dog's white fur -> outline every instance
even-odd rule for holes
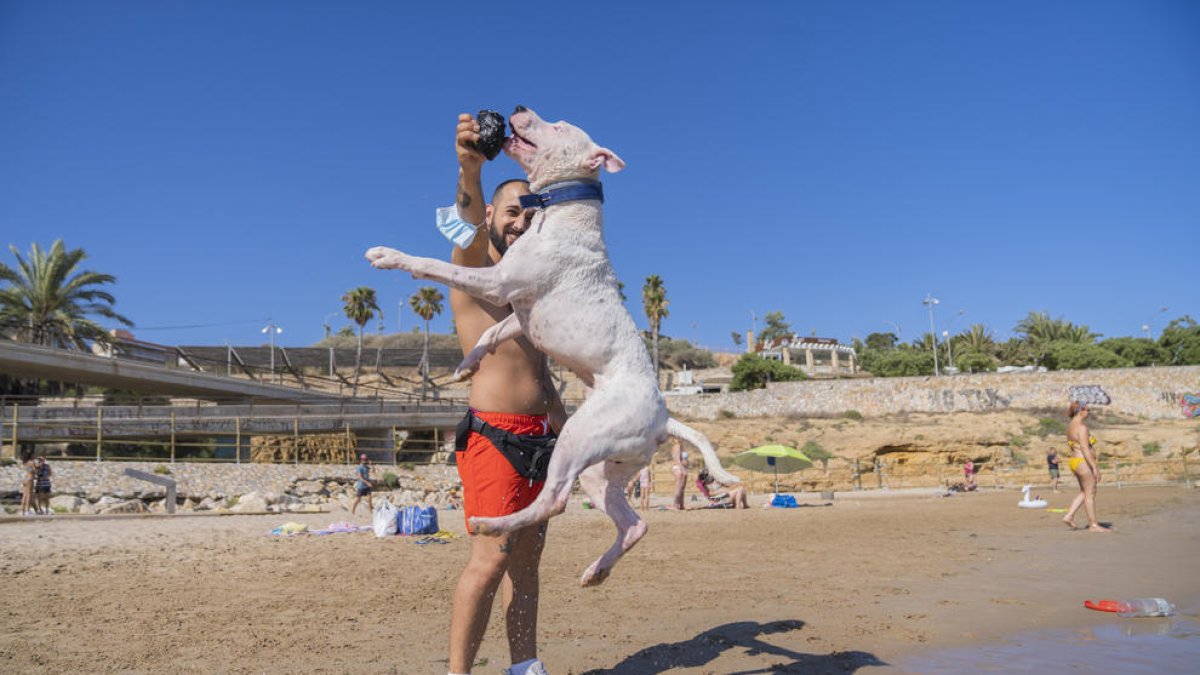
[[[722,468],[713,448],[702,434],[669,417],[644,343],[621,299],[603,238],[603,212],[599,199],[551,205],[535,215],[529,228],[493,267],[461,267],[439,260],[411,256],[387,247],[374,247],[365,254],[375,268],[409,270],[414,277],[437,280],[499,306],[511,305],[514,313],[487,330],[459,367],[460,374],[474,373],[485,355],[494,351],[499,343],[524,333],[536,347],[570,369],[591,389],[587,399],[563,427],[549,465],[547,481],[539,497],[528,508],[506,517],[470,519],[473,532],[497,535],[543,521],[564,511],[576,476],[595,506],[605,512],[617,526],[617,541],[583,573],[582,585],[602,583],[617,560],[643,537],[648,527],[626,501],[623,488],[670,435],[680,438],[700,449],[709,472],[722,482],[738,482]],[[555,182],[597,178],[601,166],[614,173],[625,165],[611,150],[597,146],[582,130],[565,122],[547,123],[530,110],[520,109],[510,117],[513,133],[504,150],[526,170],[534,193]]]

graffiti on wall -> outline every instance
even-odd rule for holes
[[[930,405],[932,409],[947,411],[966,410],[977,411],[1009,408],[1012,400],[995,389],[964,389],[960,390],[946,389],[929,391]]]
[[[1200,418],[1200,393],[1185,393],[1180,396],[1179,401],[1182,411],[1184,417],[1189,418]]]
[[[1073,402],[1077,402],[1089,405],[1109,405],[1111,400],[1107,393],[1098,385],[1078,385],[1069,388],[1069,400]]]

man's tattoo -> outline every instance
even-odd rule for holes
[[[458,206],[465,209],[471,205],[472,199],[470,195],[464,189],[460,188],[458,195]]]
[[[511,540],[507,539],[501,543],[499,549],[501,553],[507,554],[511,552],[512,548]]]

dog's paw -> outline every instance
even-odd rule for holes
[[[580,587],[591,587],[600,585],[607,579],[611,572],[611,568],[599,568],[599,562],[595,562],[586,570],[581,578],[580,583]]]
[[[500,534],[495,532],[489,521],[492,519],[477,517],[471,517],[468,522],[471,532],[475,534],[486,535]]]
[[[376,246],[368,250],[365,254],[366,259],[370,262],[372,266],[378,269],[410,269],[412,257],[402,252],[392,248],[381,246]]]
[[[451,380],[453,382],[462,382],[472,378],[478,369],[477,365],[473,367],[467,367],[463,364],[460,364],[453,373]]]
[[[485,355],[493,351],[482,347],[476,347],[470,352],[464,358],[456,368],[452,379],[456,382],[464,381],[472,377],[478,370]]]

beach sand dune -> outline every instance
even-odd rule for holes
[[[941,498],[926,493],[839,495],[833,505],[784,510],[649,512],[650,533],[597,590],[577,587],[579,573],[613,538],[604,515],[574,506],[552,522],[542,571],[543,593],[540,627],[542,657],[555,673],[850,672],[890,663],[924,649],[999,639],[1018,632],[1112,622],[1115,617],[1082,610],[1083,599],[1149,596],[1200,600],[1194,565],[1200,554],[1200,494],[1178,487],[1108,489],[1099,494],[1101,517],[1118,528],[1111,536],[1068,531],[1053,513],[1016,509],[1017,492],[989,492]],[[466,558],[467,539],[421,546],[402,536],[380,541],[368,533],[278,538],[265,533],[288,518],[322,527],[346,513],[304,515],[110,519],[64,518],[0,524],[0,595],[0,670],[7,672],[444,672],[451,589]],[[508,663],[498,602],[476,672],[497,672]],[[462,535],[461,513],[442,511],[442,527]],[[1068,505],[1072,492],[1046,496],[1054,508]]]

